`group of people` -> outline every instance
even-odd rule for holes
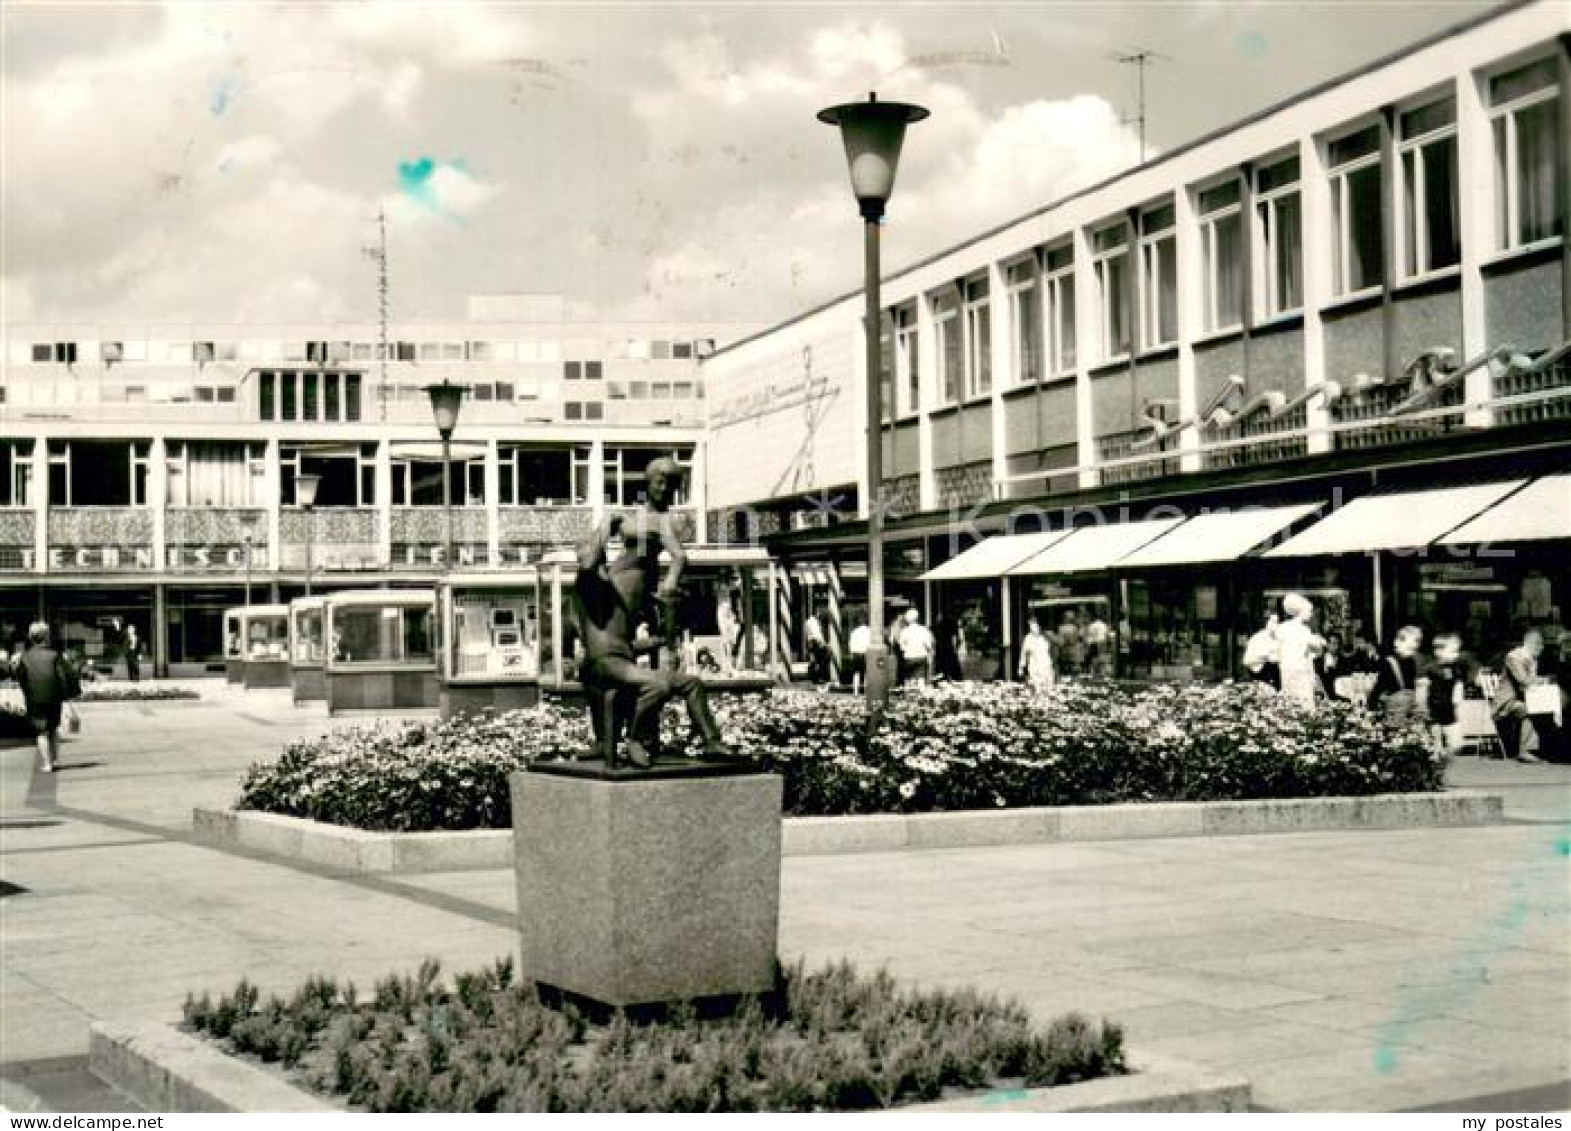
[[[1464,652],[1461,636],[1448,631],[1433,636],[1430,657],[1421,657],[1425,633],[1418,626],[1404,626],[1394,634],[1389,652],[1382,658],[1360,637],[1345,651],[1338,636],[1323,636],[1313,628],[1314,604],[1299,593],[1289,593],[1282,599],[1280,615],[1273,613],[1247,643],[1242,664],[1252,678],[1277,688],[1281,694],[1308,707],[1323,699],[1344,698],[1345,676],[1369,675],[1365,706],[1393,722],[1428,725],[1437,748],[1452,755],[1462,747],[1461,705],[1475,686],[1487,701],[1505,755],[1527,763],[1559,755],[1564,738],[1554,710],[1536,707],[1534,688],[1549,687],[1555,695],[1560,690],[1542,679],[1537,666],[1544,647],[1543,634],[1534,628],[1525,632],[1521,644],[1504,656],[1499,674],[1484,675]],[[1536,735],[1540,757],[1525,749],[1524,738],[1529,728]]]
[[[940,637],[922,623],[919,612],[913,608],[896,617],[888,626],[886,644],[889,650],[891,669],[896,683],[926,684],[939,674],[949,676],[948,664],[941,663]],[[872,641],[872,630],[865,618],[858,618],[847,640],[853,693],[860,693],[866,676],[868,654]],[[816,612],[806,622],[810,672],[815,674],[814,682],[828,683],[830,670],[828,645]]]

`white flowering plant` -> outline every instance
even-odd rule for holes
[[[718,696],[713,710],[727,742],[761,768],[782,775],[787,814],[904,813],[1127,802],[1315,797],[1437,790],[1443,783],[1444,763],[1418,728],[1401,728],[1349,704],[1332,703],[1310,710],[1252,684],[1121,686],[1099,682],[1067,682],[1044,694],[1006,683],[959,683],[897,691],[875,729],[862,699],[784,688],[759,696]],[[420,724],[347,728],[289,745],[277,761],[251,767],[238,805],[368,829],[407,830],[509,827],[508,774],[539,760],[583,757],[590,743],[583,711],[547,702],[533,709]],[[697,757],[701,746],[676,710],[666,712],[662,739],[667,752]]]

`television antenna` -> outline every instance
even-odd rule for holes
[[[1121,125],[1136,124],[1138,133],[1141,164],[1147,160],[1146,69],[1157,62],[1171,61],[1171,57],[1147,48],[1134,48],[1129,50],[1114,53],[1112,57],[1117,63],[1135,67],[1137,75],[1137,108],[1134,117],[1121,119]]]

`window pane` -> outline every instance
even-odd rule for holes
[[[977,377],[975,392],[979,394],[989,392],[992,384],[991,359],[990,307],[985,305],[974,311],[973,329],[974,353],[976,360]]]
[[[1401,154],[1402,179],[1403,271],[1408,277],[1424,271],[1420,254],[1417,218],[1421,204],[1418,200],[1417,170],[1421,162],[1419,151],[1414,150]]]
[[[302,374],[303,390],[303,414],[302,419],[308,421],[317,421],[319,413],[319,385],[320,375],[314,373]]]
[[[1496,189],[1495,197],[1497,205],[1496,234],[1499,246],[1505,248],[1515,245],[1515,233],[1510,230],[1510,202],[1511,182],[1509,164],[1508,141],[1512,123],[1509,116],[1496,119],[1493,123]]]
[[[1041,344],[1042,328],[1038,303],[1038,291],[1034,284],[1014,291],[1014,317],[1016,325],[1016,376],[1019,383],[1035,383],[1041,378]]]
[[[271,421],[275,419],[276,382],[277,378],[274,372],[264,372],[260,374],[259,387],[259,413],[262,421]]]
[[[330,422],[341,420],[340,392],[341,384],[340,374],[330,373],[323,376],[325,384],[324,395],[324,410],[323,419]]]
[[[1208,288],[1208,329],[1219,329],[1238,324],[1241,320],[1242,273],[1241,268],[1242,242],[1242,218],[1236,213],[1214,221],[1212,225],[1214,236],[1214,260],[1207,264],[1206,280]],[[1213,256],[1211,241],[1204,246],[1209,259]]]
[[[1516,113],[1517,147],[1517,195],[1520,243],[1526,243],[1561,235],[1564,229],[1563,188],[1559,183],[1558,171],[1559,129],[1559,103],[1557,99],[1538,103]]]
[[[282,389],[281,406],[281,419],[285,421],[293,421],[297,419],[297,373],[289,372],[280,375]]]
[[[1298,193],[1275,200],[1272,257],[1275,291],[1278,300],[1274,313],[1295,309],[1302,305],[1301,199]]]
[[[959,378],[963,364],[961,335],[958,319],[951,318],[939,323],[941,339],[940,351],[942,396],[945,402],[953,402],[959,398]]]
[[[1129,352],[1130,336],[1127,278],[1127,257],[1121,255],[1105,261],[1103,306],[1107,321],[1107,332],[1106,339],[1109,357]]]
[[[1164,231],[1174,226],[1175,220],[1175,209],[1173,205],[1169,204],[1151,210],[1143,214],[1141,218],[1142,233],[1151,234]]]
[[[345,374],[344,379],[344,419],[349,422],[358,422],[361,418],[361,387],[362,379],[360,374]]]
[[[1523,68],[1494,78],[1491,82],[1491,103],[1497,105],[1511,101],[1521,96],[1554,86],[1557,80],[1555,58],[1549,57]]]
[[[1119,224],[1100,230],[1093,234],[1093,250],[1100,252],[1116,249],[1124,245],[1127,239],[1127,231],[1125,225]]]
[[[1069,267],[1073,264],[1073,244],[1067,244],[1051,249],[1047,253],[1047,270],[1054,271]]]
[[[1329,163],[1333,168],[1379,151],[1380,131],[1378,125],[1374,125],[1332,142],[1328,148]]]
[[[1273,165],[1259,170],[1257,174],[1257,190],[1264,193],[1296,183],[1300,178],[1300,166],[1298,156],[1293,156]]]
[[[1177,340],[1177,288],[1175,243],[1174,239],[1164,239],[1157,245],[1155,251],[1158,258],[1157,297],[1158,335],[1162,344]]]
[[[1211,213],[1238,203],[1240,199],[1240,189],[1238,180],[1231,180],[1199,193],[1199,211],[1203,214]]]
[[[1059,302],[1058,319],[1058,333],[1059,367],[1060,371],[1072,370],[1076,364],[1076,335],[1075,286],[1073,277],[1066,277],[1059,280],[1057,293]]]
[[[1455,137],[1447,137],[1426,145],[1422,155],[1425,177],[1425,212],[1427,228],[1427,270],[1436,270],[1457,264],[1460,259],[1460,245],[1457,186],[1457,143]]]
[[[1347,262],[1341,266],[1339,277],[1344,291],[1351,292],[1378,285],[1382,279],[1381,178],[1379,166],[1370,166],[1346,175],[1342,193],[1334,195],[1334,201],[1341,196],[1341,206],[1333,210],[1338,213],[1339,232],[1345,233],[1345,239],[1338,241],[1338,248],[1346,247]]]
[[[1414,138],[1452,124],[1456,121],[1455,99],[1447,98],[1404,113],[1400,117],[1400,136],[1405,139]]]

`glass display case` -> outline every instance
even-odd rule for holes
[[[324,629],[325,596],[296,598],[289,606],[290,673],[293,703],[326,700]]]
[[[435,591],[427,590],[369,590],[335,593],[325,597],[323,618],[325,690],[330,714],[350,710],[417,710],[437,707]]]
[[[443,716],[489,710],[502,711],[531,706],[538,701],[541,670],[556,667],[550,584],[535,568],[515,572],[445,579],[437,586],[439,703]]]
[[[288,686],[288,607],[280,605],[255,605],[227,608],[223,614],[225,670],[227,682],[251,688]]]

